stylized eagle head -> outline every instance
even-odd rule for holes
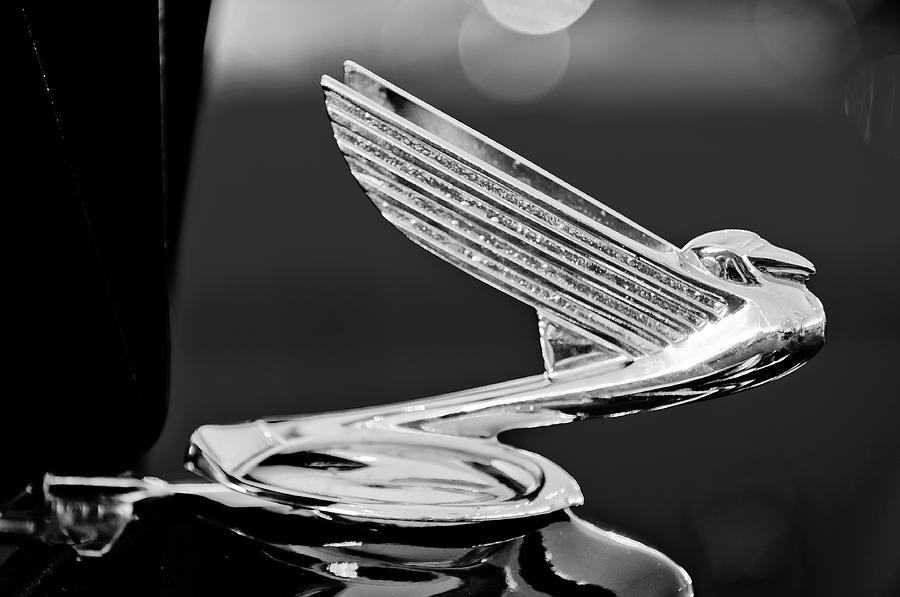
[[[709,271],[718,277],[739,283],[749,284],[760,283],[756,271],[780,279],[787,279],[804,283],[815,274],[815,267],[809,260],[794,252],[773,245],[755,233],[744,230],[720,230],[702,235],[689,242],[685,249],[692,251]]]
[[[773,245],[755,233],[744,230],[721,230],[704,234],[690,241],[683,249],[683,254],[714,277],[737,286],[736,293],[753,301],[772,326],[798,351],[815,353],[824,343],[825,316],[822,304],[806,287],[806,283],[815,273],[815,267],[809,260],[794,252]]]

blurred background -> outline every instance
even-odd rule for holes
[[[900,33],[897,9],[877,0],[308,0],[216,1],[212,5],[206,47],[205,98],[201,108],[189,183],[173,314],[173,368],[169,416],[160,438],[137,472],[180,479],[182,454],[191,431],[200,424],[349,408],[426,396],[537,373],[541,367],[535,312],[421,251],[381,219],[352,179],[332,139],[319,85],[322,73],[340,76],[342,60],[351,58],[516,151],[675,244],[716,228],[744,227],[811,259],[820,270],[809,286],[823,300],[829,317],[828,346],[808,366],[785,379],[735,397],[651,414],[508,434],[507,441],[550,457],[579,479],[587,499],[579,515],[660,548],[688,570],[700,595],[900,595],[900,408],[890,374],[898,359],[897,217],[900,194]]]

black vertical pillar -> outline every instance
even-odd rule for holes
[[[4,176],[8,262],[4,277],[13,305],[7,309],[9,346],[13,348],[0,412],[0,499],[44,471],[84,474],[119,472],[131,466],[156,438],[165,419],[169,364],[168,286],[173,227],[181,214],[197,100],[208,2],[181,8],[182,19],[169,38],[158,2],[141,1],[121,3],[22,3],[3,9],[4,38],[9,45],[4,94],[13,101],[3,112],[8,173]]]

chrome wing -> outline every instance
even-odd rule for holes
[[[384,217],[416,243],[480,280],[534,307],[540,316],[572,333],[590,340],[612,356],[635,358],[659,351],[725,315],[727,304],[740,300],[691,276],[681,265],[677,248],[507,149],[352,62],[346,62],[344,84],[326,76],[321,81],[336,140],[354,176]]]

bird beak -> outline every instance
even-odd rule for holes
[[[816,273],[815,266],[808,260],[797,253],[768,244],[750,251],[746,258],[758,269],[776,277],[789,278],[801,282],[805,282]]]

